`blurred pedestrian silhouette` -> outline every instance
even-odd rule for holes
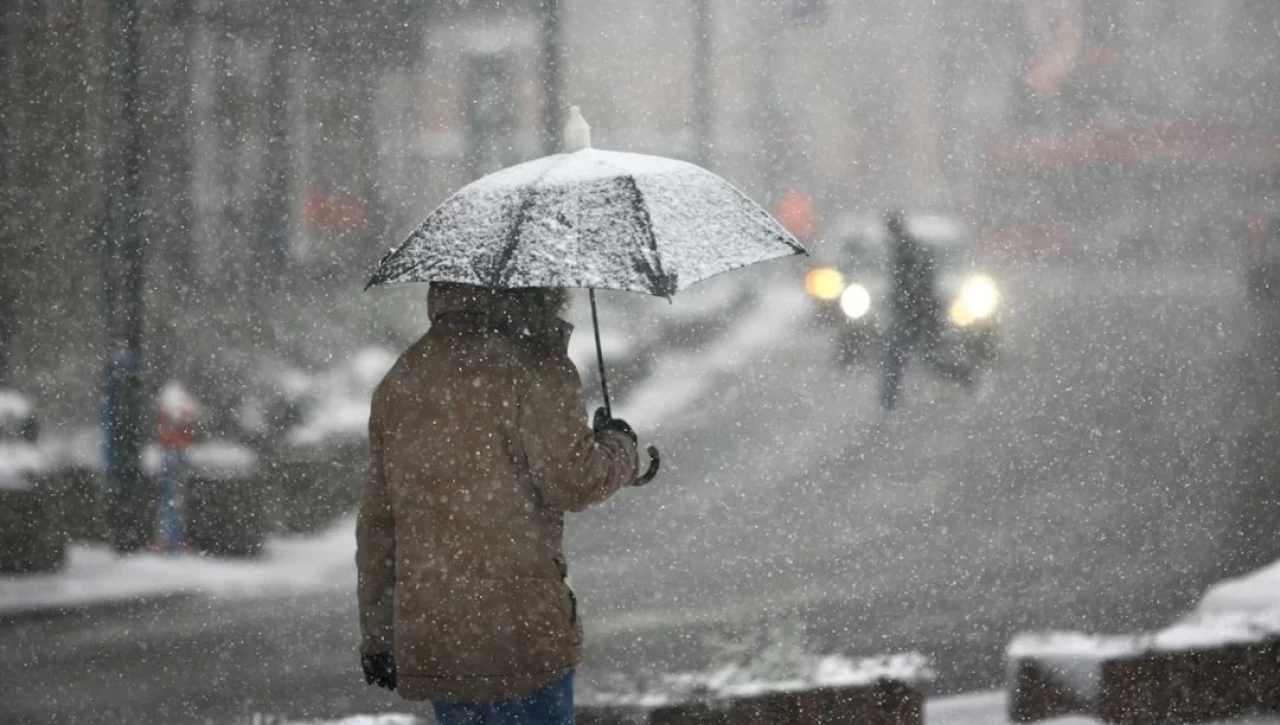
[[[943,345],[943,307],[938,295],[935,262],[932,251],[910,233],[904,213],[898,209],[885,213],[884,222],[889,235],[892,266],[892,284],[890,296],[891,322],[882,357],[881,404],[886,411],[895,410],[900,402],[904,376],[908,360],[914,352],[919,352],[923,361],[941,377],[970,386],[974,380],[975,373],[972,367],[947,355]]]

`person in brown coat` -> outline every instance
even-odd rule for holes
[[[560,719],[531,716],[530,722],[572,722],[572,673],[583,657],[583,632],[562,549],[564,513],[600,503],[638,478],[636,435],[626,423],[597,411],[592,427],[586,424],[580,377],[566,352],[570,326],[559,318],[566,293],[552,289],[502,290],[434,282],[429,293],[430,330],[402,355],[375,391],[369,425],[370,467],[362,492],[357,528],[357,558],[362,661],[367,680],[413,700],[432,700],[440,722],[525,722],[490,714],[554,690]]]

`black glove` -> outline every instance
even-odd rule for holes
[[[394,656],[388,653],[381,653],[377,654],[362,654],[361,663],[367,684],[377,686],[393,692],[396,688],[396,668]]]
[[[625,421],[621,419],[611,417],[602,406],[594,412],[592,426],[594,431],[597,435],[606,430],[615,430],[624,434],[630,438],[634,444],[638,441],[638,437],[630,425]]]

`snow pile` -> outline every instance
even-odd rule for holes
[[[228,441],[213,441],[194,445],[186,453],[190,473],[207,480],[241,480],[254,474],[258,467],[258,458],[252,450],[244,446]]]
[[[43,452],[35,445],[19,440],[0,440],[0,491],[24,491],[34,487],[35,479],[47,470],[47,461]]]
[[[869,685],[883,679],[912,683],[927,682],[934,676],[925,656],[915,653],[904,653],[857,660],[838,655],[831,655],[810,658],[792,677],[776,680],[762,679],[754,667],[731,664],[705,674],[679,674],[671,676],[669,680],[675,690],[696,694],[705,693],[714,698],[744,698],[779,692],[794,692],[822,688],[845,688]]]
[[[67,565],[57,573],[0,577],[0,612],[36,611],[177,595],[200,595],[230,598],[283,595],[334,588],[349,589],[355,585],[353,518],[348,518],[319,536],[302,538],[275,538],[268,541],[263,558],[253,561],[236,561],[208,558],[194,554],[168,555],[147,553],[121,557],[105,546],[80,545],[69,547]]]
[[[0,432],[13,431],[11,435],[16,435],[34,413],[33,405],[26,397],[10,389],[0,388]]]
[[[1214,586],[1204,595],[1193,616],[1208,617],[1227,615],[1270,615],[1280,610],[1280,561],[1242,577],[1226,580]]]
[[[334,720],[282,721],[278,725],[425,725],[425,720],[406,714],[382,714],[378,715],[357,715]]]
[[[62,434],[42,435],[39,444],[51,465],[55,467],[72,467],[93,470],[101,470],[104,465],[104,441],[101,426],[80,426]]]
[[[767,656],[750,663],[731,663],[706,672],[676,673],[659,677],[647,682],[635,682],[622,677],[611,678],[606,684],[607,691],[586,692],[578,698],[583,704],[610,707],[652,708],[695,700],[721,700],[746,698],[781,692],[796,692],[826,688],[848,688],[870,685],[882,680],[892,680],[912,684],[931,682],[935,675],[926,657],[915,652],[860,659],[836,655],[806,655],[795,653],[782,668]]]

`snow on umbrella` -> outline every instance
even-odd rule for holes
[[[599,338],[594,290],[598,288],[639,292],[666,297],[698,281],[754,263],[806,252],[769,214],[724,179],[693,164],[656,156],[591,149],[589,130],[577,107],[572,108],[565,129],[565,152],[503,169],[465,186],[431,213],[400,247],[385,256],[367,287],[404,282],[452,282],[495,288],[572,287],[589,289],[606,412],[612,415]]]

